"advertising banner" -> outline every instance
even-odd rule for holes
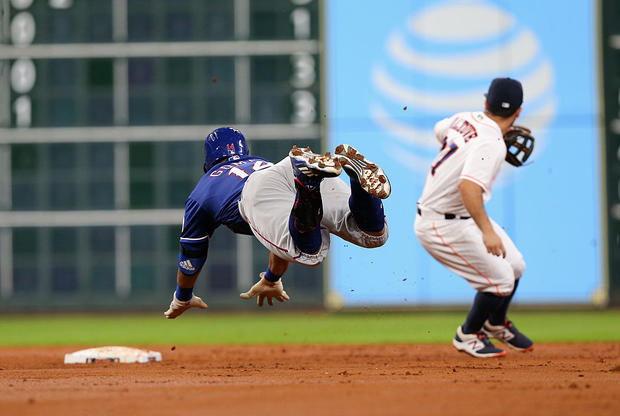
[[[488,214],[507,231],[523,255],[527,266],[515,300],[524,303],[590,303],[599,301],[604,284],[602,264],[600,139],[598,128],[595,2],[539,2],[510,0],[430,1],[392,0],[380,3],[369,0],[325,0],[326,94],[325,117],[329,149],[348,142],[386,171],[392,184],[392,195],[384,202],[391,233],[387,245],[368,251],[334,237],[330,257],[329,303],[333,306],[405,306],[470,303],[474,293],[466,281],[435,261],[420,245],[413,230],[417,203],[432,162],[439,152],[439,145],[433,134],[434,123],[459,111],[483,111],[485,93],[492,78],[509,76],[522,82],[524,89],[523,111],[517,123],[530,127],[537,142],[529,164],[517,169],[505,163],[493,189],[493,197],[486,206]]]

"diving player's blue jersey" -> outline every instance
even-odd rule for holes
[[[186,201],[186,205],[182,231],[180,238],[182,249],[185,258],[206,258],[208,246],[208,241],[217,227],[223,224],[236,233],[252,235],[249,225],[242,218],[238,209],[238,205],[243,187],[248,177],[256,171],[272,166],[271,162],[259,157],[245,155],[247,156],[233,156],[223,162],[212,167],[200,180]]]

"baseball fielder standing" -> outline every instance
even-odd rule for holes
[[[480,358],[504,356],[505,352],[492,344],[488,338],[497,338],[511,348],[522,351],[533,351],[533,342],[518,330],[506,316],[509,306],[525,267],[523,257],[504,230],[487,216],[484,205],[491,197],[492,186],[505,159],[512,164],[519,166],[531,155],[534,140],[527,128],[513,126],[521,111],[523,92],[520,81],[509,78],[495,78],[488,88],[484,112],[462,112],[440,121],[435,125],[434,132],[442,150],[433,162],[421,197],[418,202],[415,232],[422,245],[434,258],[455,273],[465,278],[477,292],[465,322],[458,327],[452,344],[459,350]]]

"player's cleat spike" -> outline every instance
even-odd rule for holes
[[[391,193],[391,186],[386,174],[380,167],[367,159],[354,148],[346,143],[336,146],[334,158],[338,159],[343,168],[348,175],[355,178],[360,184],[363,190],[371,195],[381,199],[387,198]]]
[[[456,349],[467,353],[478,358],[491,358],[504,356],[506,352],[495,347],[491,342],[485,333],[481,330],[473,334],[464,334],[460,325],[453,340],[453,344]]]
[[[517,329],[510,320],[505,320],[504,325],[491,325],[487,319],[483,326],[483,330],[489,338],[494,338],[499,340],[511,348],[520,351],[528,352],[534,350],[534,343]]]
[[[320,191],[320,184],[323,178],[328,177],[336,177],[343,171],[339,161],[330,157],[329,154],[323,155],[313,153],[309,146],[305,149],[300,149],[294,146],[289,153],[295,179],[298,184],[311,191],[316,192]]]

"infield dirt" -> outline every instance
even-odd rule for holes
[[[620,343],[600,344],[537,344],[533,353],[508,352],[504,358],[481,360],[456,352],[450,345],[415,345],[305,346],[301,345],[241,346],[141,346],[163,353],[163,361],[159,363],[137,364],[102,363],[78,365],[63,365],[64,354],[84,347],[0,348],[0,415],[140,415],[343,415],[495,415],[499,414],[538,415],[620,415]]]

